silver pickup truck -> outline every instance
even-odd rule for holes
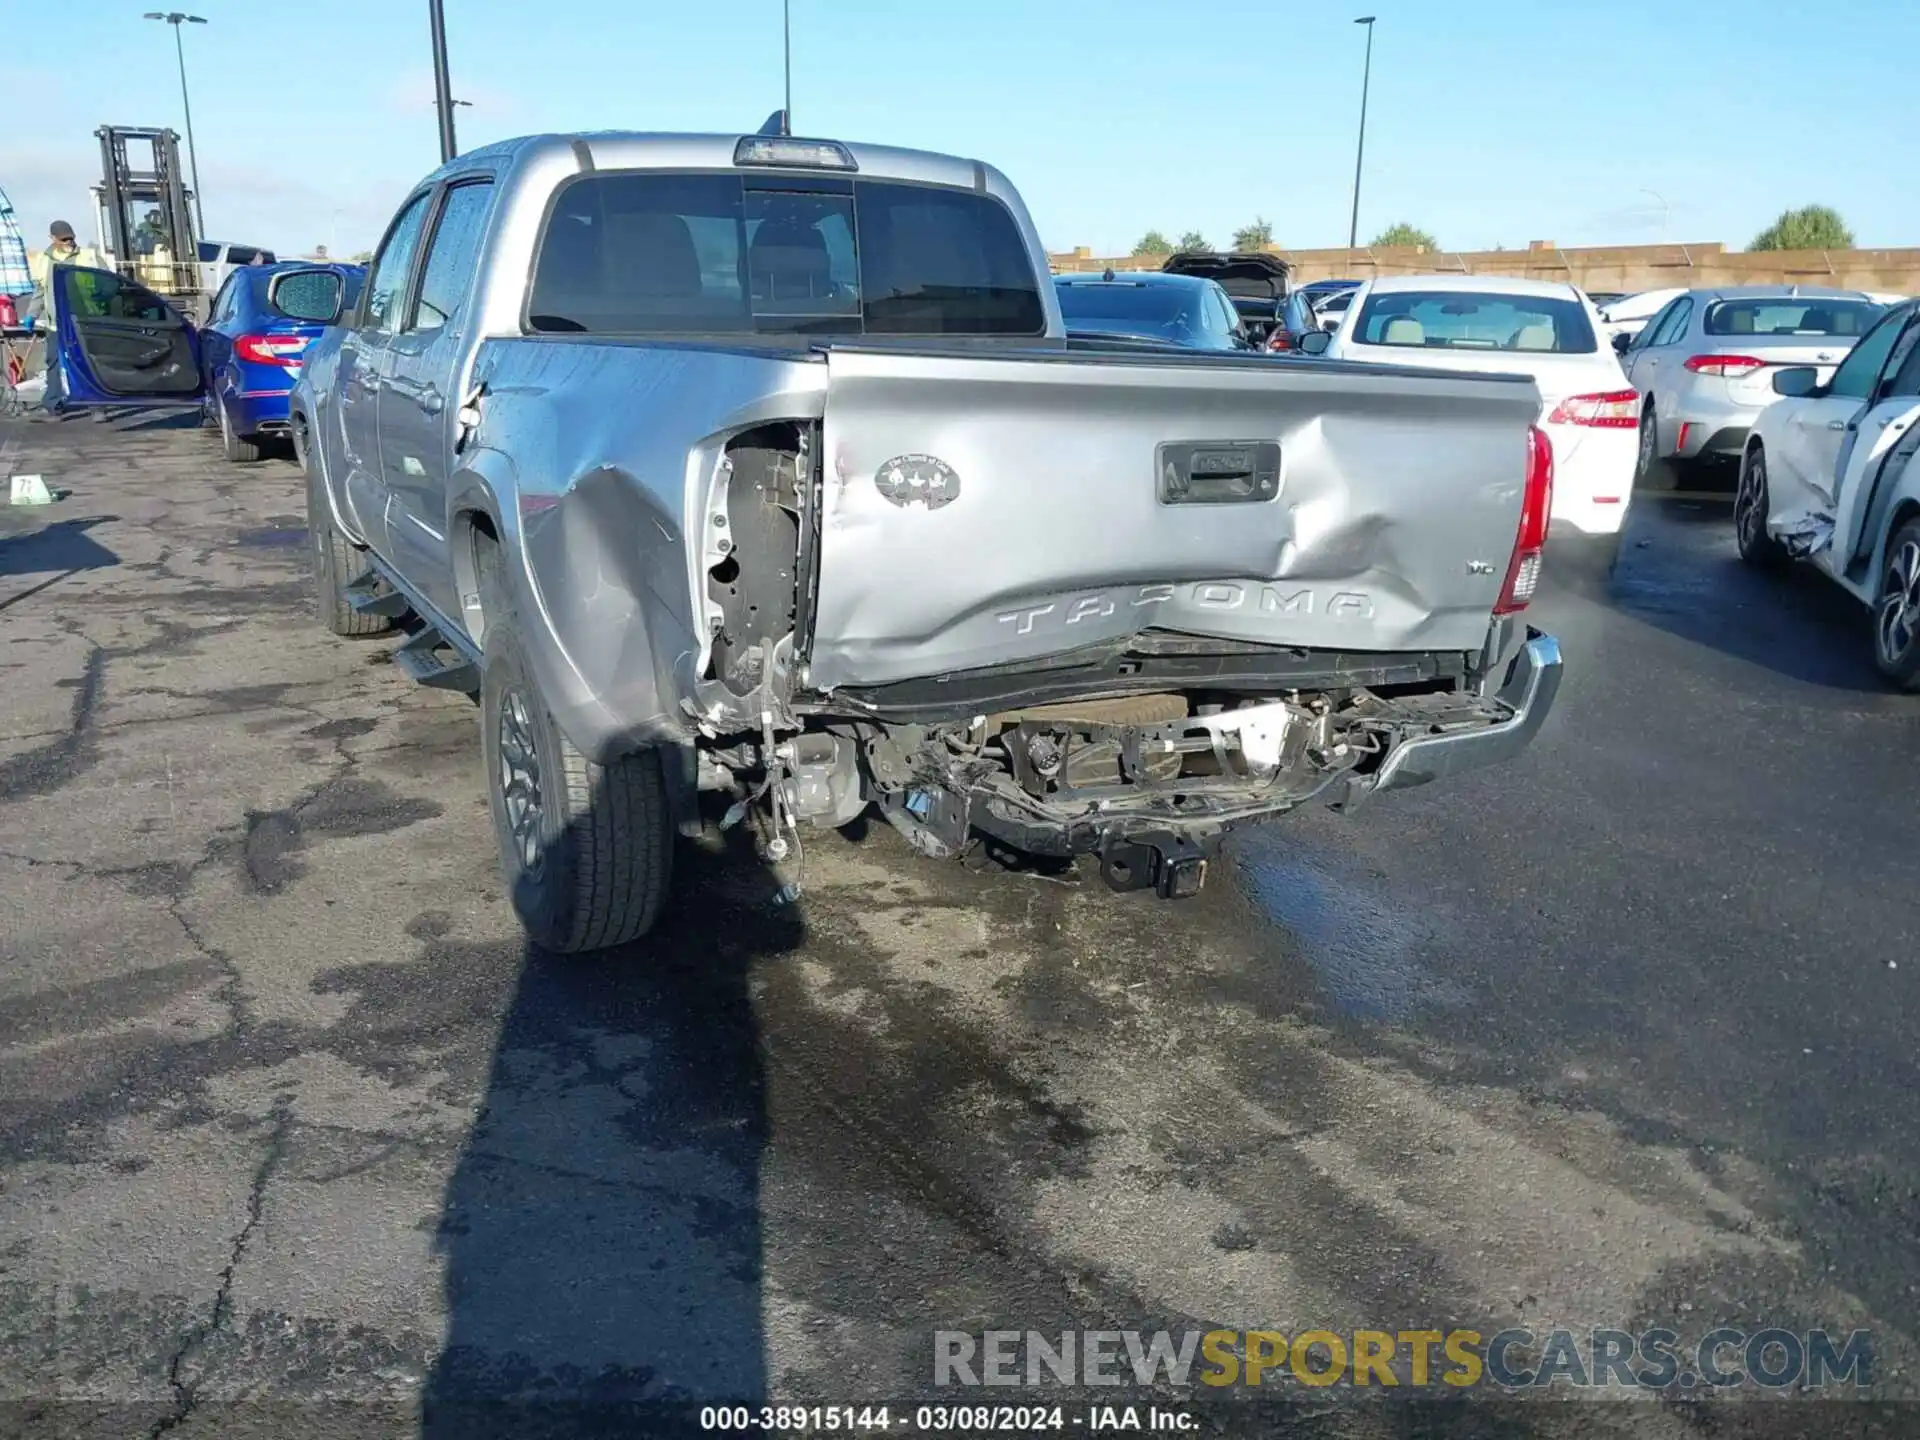
[[[1561,672],[1556,642],[1523,624],[1545,537],[1552,463],[1530,380],[1271,357],[1179,353],[1067,341],[1035,226],[1009,181],[977,160],[782,136],[589,135],[528,137],[462,155],[420,183],[389,226],[356,309],[308,352],[289,412],[307,482],[321,616],[339,634],[406,629],[395,658],[419,681],[478,694],[493,816],[511,896],[532,938],[553,951],[600,949],[645,932],[668,890],[675,835],[750,818],[769,862],[791,867],[808,826],[845,826],[872,807],[928,857],[951,857],[976,840],[1033,856],[1093,856],[1111,886],[1190,895],[1228,828],[1318,798],[1339,805],[1510,757],[1530,741],[1551,705]]]

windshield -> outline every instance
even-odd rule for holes
[[[1596,352],[1597,342],[1584,306],[1572,298],[1476,292],[1422,292],[1398,290],[1370,295],[1360,315],[1354,339],[1360,344],[1424,349],[1495,350],[1569,354]]]
[[[527,317],[530,330],[561,333],[754,334],[1035,335],[1045,332],[1045,312],[1026,247],[1009,211],[990,196],[939,187],[808,176],[790,177],[618,172],[587,175],[568,184],[557,199],[540,246]]]
[[[1861,336],[1885,308],[1866,301],[1839,299],[1786,297],[1782,296],[1721,301],[1708,307],[1702,324],[1705,334],[1725,336],[1790,337]]]

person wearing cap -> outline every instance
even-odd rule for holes
[[[46,382],[42,402],[42,412],[51,413],[59,410],[64,394],[63,377],[57,350],[55,265],[98,267],[99,259],[93,248],[78,244],[72,225],[63,220],[56,220],[49,226],[49,244],[30,259],[30,271],[36,288],[29,312],[45,331]]]

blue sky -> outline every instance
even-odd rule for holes
[[[1354,14],[1378,15],[1360,238],[1405,218],[1456,248],[1649,242],[1665,238],[1743,244],[1784,207],[1818,201],[1839,207],[1864,246],[1920,244],[1920,193],[1905,165],[1920,106],[1912,78],[1920,9],[1912,0],[1741,1],[1373,0],[1371,5],[1249,0],[1228,7],[1125,0],[966,0],[792,0],[795,130],[962,153],[998,164],[1023,190],[1049,247],[1124,253],[1146,228],[1201,231],[1216,244],[1257,214],[1271,220],[1278,243],[1304,247],[1345,243],[1364,38]],[[297,251],[330,241],[338,253],[371,246],[405,188],[437,162],[425,0],[202,1],[186,37],[208,231]],[[611,129],[752,130],[780,100],[780,0],[579,0],[547,7],[509,0],[446,0],[462,147],[536,130]],[[8,35],[10,115],[0,147],[0,175],[32,244],[58,216],[89,232],[99,123],[182,125],[171,34],[136,0],[74,0],[38,7]]]

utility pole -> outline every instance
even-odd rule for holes
[[[444,165],[458,154],[456,143],[447,51],[443,0],[428,0],[432,43],[436,109],[438,118],[441,160]]]
[[[1363,88],[1349,239],[1349,253],[1356,247],[1367,109],[1370,80],[1371,47],[1376,16],[1357,17],[1353,23],[1365,26],[1367,38],[1363,76]]]
[[[181,12],[146,12],[144,18],[169,24],[173,27],[181,86],[193,187],[196,226],[201,238],[205,237],[205,229],[201,188],[197,168],[197,158],[180,27],[185,23],[208,24],[205,18]]]
[[[783,131],[788,135],[792,134],[791,117],[791,53],[790,0],[783,0],[783,64],[784,72]]]

